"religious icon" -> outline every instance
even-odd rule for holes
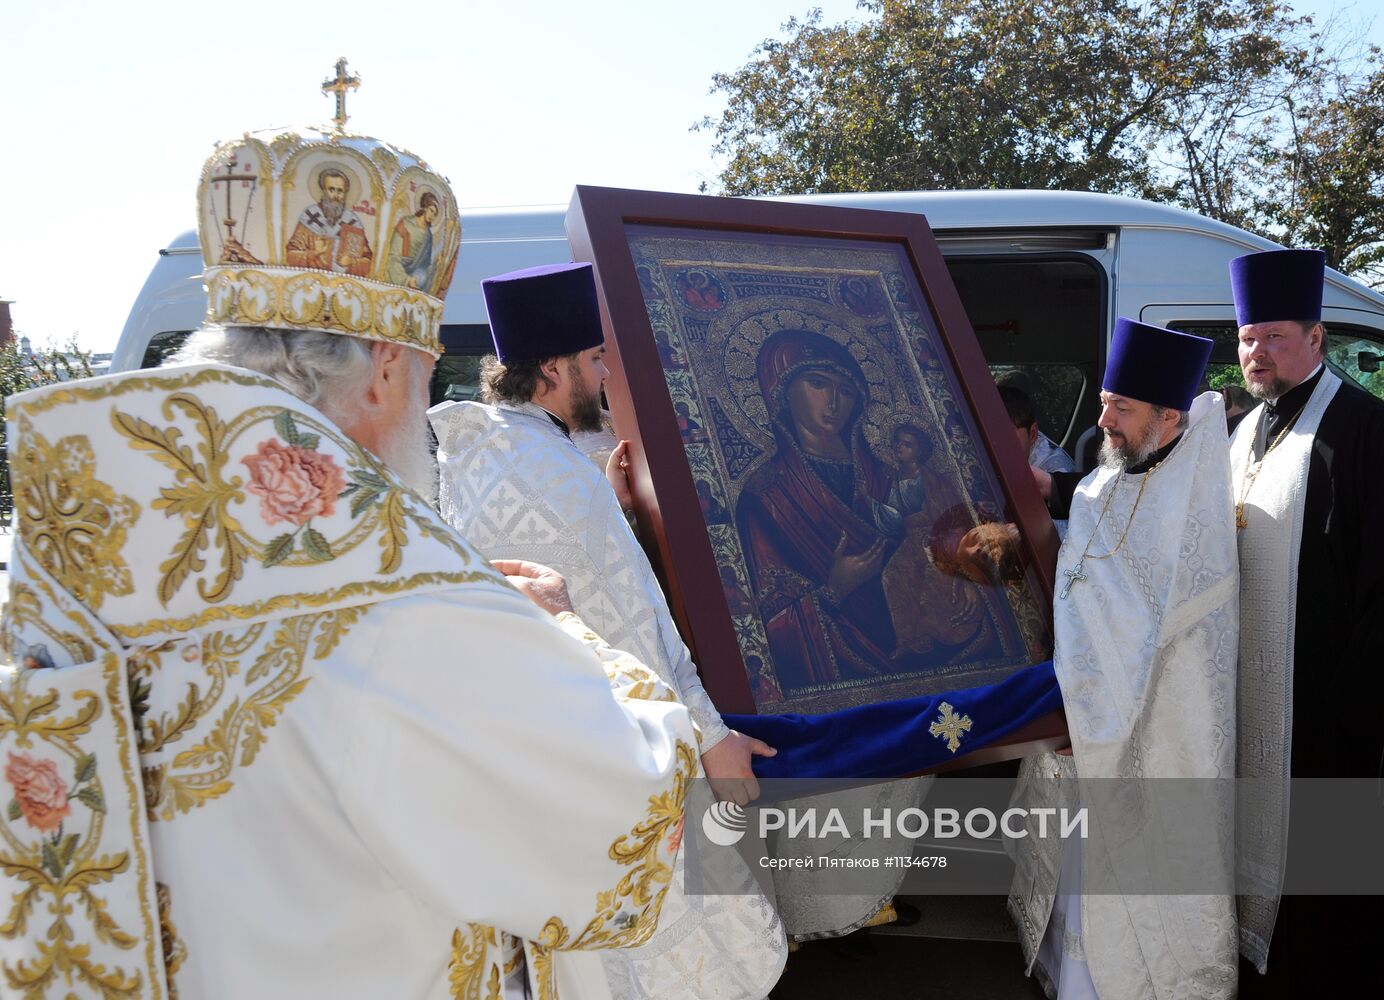
[[[700,312],[714,312],[724,307],[726,300],[726,292],[721,282],[705,270],[695,268],[679,272],[674,277],[674,283],[683,303]]]
[[[386,280],[409,288],[429,290],[435,282],[434,227],[442,210],[437,194],[429,188],[423,187],[417,191],[413,202],[415,209],[412,214],[401,218],[393,227],[385,273]]]
[[[856,276],[851,276],[843,279],[838,286],[838,293],[843,304],[852,312],[862,317],[871,318],[882,315],[885,309],[885,303],[876,285],[867,279]]]
[[[620,437],[641,438],[657,500],[657,558],[676,592],[698,597],[672,601],[717,703],[741,697],[732,710],[813,712],[993,682],[1049,654],[1050,585],[1039,568],[1032,537],[1051,521],[1018,509],[992,455],[990,438],[1014,443],[997,396],[984,433],[949,346],[908,252],[896,242],[781,234],[780,222],[762,232],[718,231],[700,217],[696,224],[625,223],[618,232],[633,265],[620,293],[601,271],[601,252],[592,250],[616,335],[606,341],[623,373],[662,363],[663,403],[647,378],[613,378],[606,388]],[[730,637],[744,673],[739,681],[718,676],[720,634]],[[646,195],[693,207],[725,200]],[[693,507],[672,491],[690,474]],[[1015,446],[1010,476],[1028,473]],[[710,586],[725,600],[720,612],[705,599]],[[804,207],[775,206],[768,212],[786,214]],[[708,564],[692,540],[710,548]],[[611,198],[643,193],[596,191]]]
[[[270,258],[266,238],[268,230],[265,185],[268,176],[266,151],[252,142],[234,151],[230,151],[208,166],[204,181],[200,210],[200,222],[204,234],[216,234],[213,239],[202,238],[206,264],[235,264],[260,265]],[[219,247],[219,252],[211,254],[212,247]]]
[[[296,224],[285,246],[285,261],[290,266],[337,272],[363,277],[369,275],[374,257],[365,221],[360,215],[373,216],[378,211],[369,201],[357,172],[343,160],[326,160],[305,172],[309,179],[307,186],[313,200],[298,211]]]

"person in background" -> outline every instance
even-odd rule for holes
[[[1076,467],[1072,458],[1059,446],[1044,434],[1038,427],[1034,403],[1026,391],[1012,384],[999,384],[998,389],[1020,444],[1028,458],[1029,464],[1049,473],[1075,471]]]
[[[1238,385],[1226,385],[1221,390],[1225,403],[1228,429],[1232,434],[1245,415],[1256,405],[1254,399],[1246,389]]]

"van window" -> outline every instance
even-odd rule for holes
[[[1338,371],[1342,371],[1375,396],[1384,399],[1384,336],[1381,331],[1337,324],[1327,326],[1328,338],[1327,359]]]
[[[1015,380],[1034,400],[1040,430],[1070,450],[1079,435],[1097,419],[1094,388],[1099,386],[1104,346],[1107,283],[1101,264],[1085,254],[1028,254],[1019,256],[959,255],[946,258],[947,266],[993,374]]]
[[[144,369],[160,367],[169,357],[180,349],[192,331],[187,330],[161,332],[151,337],[145,351],[140,367]]]
[[[1327,364],[1340,376],[1353,380],[1356,384],[1375,395],[1384,398],[1384,333],[1376,329],[1342,324],[1327,324]],[[1228,323],[1180,323],[1171,323],[1171,328],[1212,339],[1214,343],[1211,360],[1207,367],[1207,381],[1212,389],[1219,389],[1227,385],[1244,385],[1238,358],[1238,328]]]
[[[1232,323],[1191,323],[1175,322],[1168,325],[1170,329],[1213,340],[1212,354],[1206,369],[1205,378],[1211,389],[1219,390],[1227,386],[1244,386],[1244,380],[1238,360],[1238,328]]]
[[[480,399],[480,361],[484,356],[495,353],[488,324],[449,324],[440,328],[444,353],[435,366],[431,388],[431,405],[447,401],[467,401]]]

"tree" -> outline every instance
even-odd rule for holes
[[[1359,80],[1346,76],[1332,81],[1335,93],[1312,92],[1300,103],[1289,103],[1289,140],[1280,146],[1269,145],[1262,157],[1281,180],[1281,186],[1260,201],[1268,226],[1280,230],[1285,242],[1319,247],[1325,251],[1329,266],[1347,273],[1358,273],[1380,285],[1384,276],[1384,69],[1378,65],[1379,51],[1376,47],[1370,55],[1371,73]]]
[[[5,409],[10,395],[32,388],[91,375],[90,354],[78,347],[74,337],[65,351],[50,347],[38,352],[24,352],[19,349],[20,334],[16,332],[12,338],[0,346],[0,526],[8,527],[12,522],[13,499],[9,474],[7,432]]]
[[[1041,188],[1123,193],[1171,202],[1280,241],[1322,246],[1333,267],[1384,277],[1384,94],[1377,48],[1351,60],[1332,39],[1339,36],[1273,0],[861,0],[862,20],[828,26],[817,9],[758,46],[744,67],[714,76],[712,91],[726,97],[724,112],[699,124],[714,136],[713,153],[727,158],[718,183],[726,194],[753,194],[961,188]]]
[[[1156,0],[1146,5],[1125,0],[862,0],[860,7],[874,17],[837,26],[824,25],[819,9],[784,26],[787,38],[763,41],[746,67],[713,77],[713,92],[725,93],[728,105],[718,120],[701,125],[715,132],[715,152],[731,158],[719,178],[727,193],[1021,187],[1138,192],[1155,183],[1149,136],[1171,103],[1222,87],[1274,61],[1277,37],[1291,22],[1277,5],[1256,0]]]

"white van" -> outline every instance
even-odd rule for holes
[[[1235,363],[1236,327],[1227,266],[1230,258],[1276,245],[1250,233],[1181,210],[1126,197],[1084,193],[1033,191],[965,191],[794,196],[791,201],[924,214],[932,227],[983,350],[994,371],[1022,369],[1032,389],[1042,429],[1088,465],[1106,349],[1115,316],[1120,315],[1211,336],[1216,343],[1209,375]],[[444,313],[442,336],[447,353],[437,367],[433,400],[471,398],[476,393],[479,358],[492,350],[479,284],[482,278],[514,269],[570,260],[563,224],[565,206],[462,210],[463,242]],[[205,308],[197,235],[189,230],[162,251],[126,323],[110,370],[154,366],[200,324]],[[1328,275],[1323,307],[1333,369],[1384,397],[1384,296],[1332,270]]]

